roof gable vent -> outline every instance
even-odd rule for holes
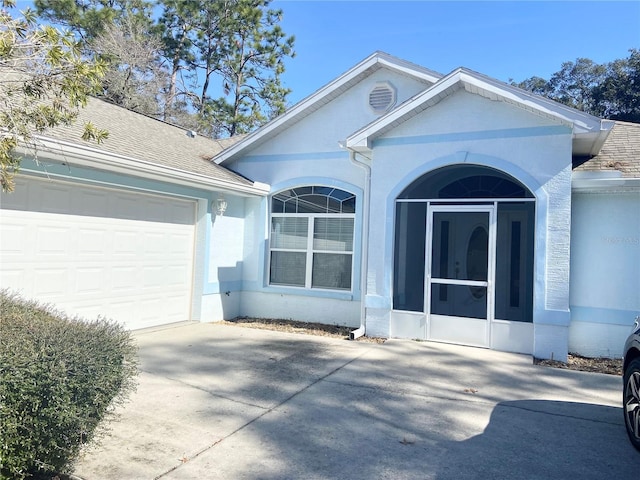
[[[369,94],[369,105],[373,112],[377,114],[382,114],[390,110],[396,104],[396,90],[391,84],[386,82],[376,84]]]

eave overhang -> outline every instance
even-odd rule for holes
[[[34,140],[37,147],[20,145],[15,151],[23,157],[34,157],[34,150],[37,155],[38,160],[76,166],[85,168],[98,169],[102,171],[195,188],[210,190],[246,197],[263,197],[269,194],[270,186],[259,182],[254,182],[250,185],[230,182],[194,172],[187,171],[109,152],[96,148],[41,136],[35,136]],[[29,171],[25,168],[20,169],[24,171]]]

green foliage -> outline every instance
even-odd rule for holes
[[[294,37],[287,37],[279,26],[283,11],[269,8],[270,0],[230,0],[223,2],[213,2],[160,0],[163,11],[156,28],[162,35],[165,56],[171,69],[164,119],[171,120],[180,97],[185,98],[195,112],[197,127],[202,133],[216,137],[249,132],[284,111],[289,90],[282,87],[280,79],[284,69],[283,59],[293,55]],[[181,71],[196,82],[181,88],[178,84],[178,75]]]
[[[71,33],[60,31],[50,26],[37,26],[34,12],[28,9],[15,19],[7,10],[0,10],[0,124],[4,128],[0,137],[0,184],[4,192],[13,190],[13,177],[20,164],[20,158],[14,150],[19,146],[35,147],[34,136],[58,125],[68,125],[76,119],[79,109],[86,104],[89,95],[96,93],[100,88],[100,80],[105,70],[105,63],[97,59],[87,59],[81,53],[80,45]],[[99,141],[107,137],[107,132],[101,131],[94,126],[86,135]],[[3,5],[12,7],[12,2],[4,0]]]
[[[532,77],[521,82],[512,84],[537,94],[545,96],[561,103],[599,117],[636,122],[640,122],[640,50],[631,48],[629,57],[604,64],[597,64],[588,58],[579,58],[574,62],[567,62],[563,63],[560,70],[552,75],[549,82],[539,77]]]
[[[249,132],[284,112],[289,91],[281,85],[285,57],[293,57],[294,37],[285,35],[279,25],[283,11],[269,8],[271,0],[236,0],[214,1],[190,0],[158,0],[154,2],[143,0],[34,0],[38,13],[47,20],[69,27],[83,43],[86,52],[99,53],[110,62],[102,86],[102,96],[121,106],[190,128],[197,128],[202,134],[217,137]],[[155,2],[154,16],[148,13]],[[154,48],[157,40],[160,48]]]
[[[631,49],[629,59],[617,60],[607,64],[607,73],[602,82],[593,89],[593,97],[597,108],[595,114],[609,118],[640,123],[640,49]]]
[[[144,0],[35,0],[34,4],[39,15],[49,21],[65,26],[78,35],[82,40],[87,41],[94,39],[103,32],[106,27],[120,20],[123,16],[132,15],[140,19],[149,18],[152,6],[152,2]]]
[[[281,85],[280,78],[284,71],[283,58],[294,55],[294,37],[287,37],[278,24],[283,14],[282,10],[268,9],[270,0],[237,0],[235,7],[224,24],[228,33],[219,51],[220,57],[218,69],[225,86],[225,96],[218,100],[227,104],[230,108],[220,110],[220,114],[224,116],[223,124],[229,136],[241,133],[247,133],[274,117],[285,112],[286,98],[290,90]]]
[[[96,437],[104,427],[103,421],[113,413],[113,407],[120,402],[135,388],[136,362],[136,348],[129,333],[117,324],[103,319],[87,322],[61,314],[50,307],[27,301],[5,291],[0,292],[0,479],[44,478],[55,473],[69,472],[79,454],[82,446]]]

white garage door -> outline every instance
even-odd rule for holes
[[[133,329],[186,320],[190,318],[193,268],[195,203],[190,201],[47,180],[22,180],[17,183],[15,193],[2,195],[0,207],[0,283],[2,287],[18,290],[26,297],[53,304],[67,312],[92,319],[100,315],[114,319]]]

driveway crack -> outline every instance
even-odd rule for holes
[[[218,394],[207,389],[169,376],[164,375],[160,375],[152,372],[140,369],[140,371],[147,374],[156,376],[175,382],[193,389],[201,391],[213,397],[222,399],[230,401],[235,403],[257,408],[262,409],[268,409],[268,407],[251,403],[228,397],[228,396]]]

